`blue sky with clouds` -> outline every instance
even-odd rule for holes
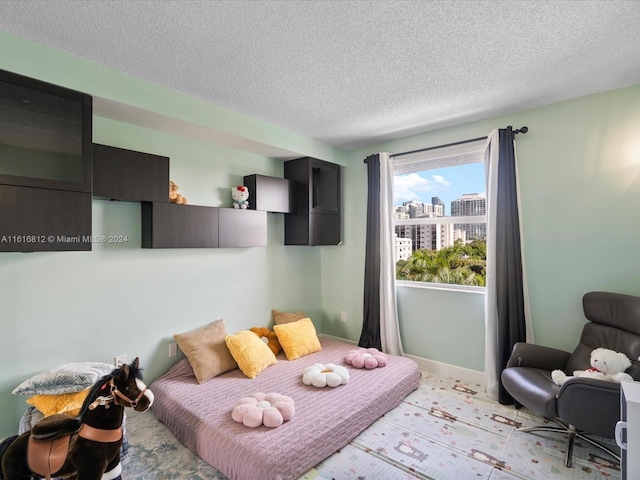
[[[422,202],[431,203],[431,197],[439,197],[445,204],[445,215],[450,215],[451,202],[464,194],[473,193],[486,194],[484,162],[470,164],[430,170],[395,176],[394,191],[394,205],[399,206],[405,201],[416,200]]]

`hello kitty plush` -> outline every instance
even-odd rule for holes
[[[248,199],[249,197],[249,192],[247,186],[238,186],[232,188],[233,208],[238,209],[247,209],[249,205]]]
[[[631,376],[624,371],[631,366],[631,361],[624,353],[620,353],[613,350],[602,348],[596,348],[591,353],[590,360],[591,368],[584,370],[577,370],[573,372],[573,376],[590,378],[604,380],[618,383],[622,380],[634,380]],[[554,370],[551,374],[553,381],[558,385],[563,385],[572,376],[568,376],[561,370]]]

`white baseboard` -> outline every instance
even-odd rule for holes
[[[462,381],[482,386],[484,389],[485,383],[484,373],[478,371],[433,360],[423,358],[415,355],[405,354],[405,356],[414,360],[418,365],[421,371],[427,372],[449,377],[453,377]]]
[[[356,346],[358,342],[340,337],[323,333],[321,333],[317,335],[327,337],[346,343],[352,344]]]
[[[420,370],[424,372],[429,372],[458,379],[484,387],[485,383],[484,373],[482,372],[461,367],[409,354],[405,354],[405,356],[414,360],[418,365]],[[351,344],[357,345],[357,342],[327,334],[318,334]]]

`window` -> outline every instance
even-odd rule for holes
[[[394,156],[394,173],[395,249],[396,277],[398,281],[462,285],[473,287],[484,287],[486,271],[486,189],[484,165],[484,152],[486,140],[476,141],[424,151]]]

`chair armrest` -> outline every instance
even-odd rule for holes
[[[557,406],[559,417],[566,422],[580,430],[607,438],[614,438],[615,423],[620,419],[620,384],[602,380],[580,377],[570,377],[561,388],[557,396]]]
[[[539,345],[520,342],[515,344],[506,367],[523,367],[536,368],[550,371],[564,368],[571,354],[565,351]]]

